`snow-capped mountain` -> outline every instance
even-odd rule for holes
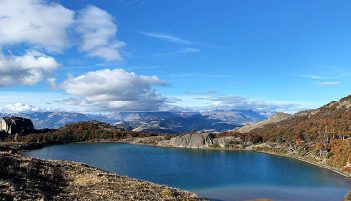
[[[37,112],[15,113],[10,114],[0,113],[0,116],[8,116],[12,115],[17,116],[21,116],[32,120],[36,128],[57,128],[63,126],[67,123],[82,121],[96,120],[120,126],[137,131],[147,131],[157,133],[174,133],[187,132],[193,130],[208,130],[219,131],[230,130],[243,125],[260,121],[266,119],[266,117],[252,110],[231,110],[227,111],[223,110],[214,110],[216,111],[198,112],[116,112],[104,114],[88,114],[69,112]]]

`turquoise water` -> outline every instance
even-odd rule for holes
[[[195,192],[199,195],[215,200],[230,200],[237,201],[256,198],[268,198],[278,201],[340,201],[348,190],[351,190],[351,181],[331,171],[289,158],[253,152],[235,151],[191,150],[187,149],[165,148],[119,143],[85,143],[77,144],[57,145],[25,153],[26,155],[43,159],[53,159],[77,161],[122,175],[128,176]]]

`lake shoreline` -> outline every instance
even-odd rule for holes
[[[345,177],[346,178],[351,180],[351,175],[344,173],[343,172],[332,167],[320,164],[316,162],[312,161],[299,157],[287,154],[280,153],[267,151],[250,149],[251,150],[245,149],[238,149],[218,148],[185,148],[181,147],[167,146],[155,144],[149,144],[145,143],[135,142],[132,140],[120,140],[116,141],[108,140],[104,140],[102,141],[92,141],[78,142],[81,143],[112,143],[117,142],[121,143],[138,144],[142,145],[158,147],[169,148],[190,149],[204,150],[225,151],[243,151],[261,153],[267,154],[284,157],[289,158],[308,163],[309,164],[322,168],[327,169]]]
[[[131,144],[132,145],[143,145],[138,148],[135,149],[149,149],[145,147],[145,148],[142,148],[142,146],[150,146],[150,147],[171,148],[170,151],[173,152],[171,149],[174,149],[174,151],[179,152],[175,150],[174,148],[177,148],[177,147],[172,147],[172,146],[156,146],[151,144],[133,143],[125,140],[104,140],[100,142],[95,140],[94,141],[84,141],[84,142],[80,142],[76,144],[97,144],[97,145],[93,145],[94,147],[97,146],[101,148],[103,147],[105,147],[104,143],[106,143],[106,145],[107,147],[110,147],[115,145],[107,145],[107,144],[110,144],[111,143]],[[201,148],[201,149],[191,149],[191,150],[205,150],[206,152],[204,152],[204,153],[207,153],[207,151],[209,151],[208,153],[210,154],[213,151],[217,152],[217,151],[230,151],[230,152],[251,152],[254,153],[255,152],[264,154],[275,155],[275,156],[283,156],[287,158],[292,158],[292,157],[284,156],[284,155],[278,155],[279,154],[267,153],[267,152],[255,151],[255,150],[232,150],[232,149],[218,149],[213,148],[213,149],[204,149],[204,148]],[[309,164],[316,166],[318,166],[307,161],[303,161],[304,163],[307,162]],[[193,190],[189,190],[196,193],[197,195],[201,196],[202,195]],[[139,177],[130,175],[130,177],[134,178],[142,178],[142,177]],[[86,147],[85,145],[84,146],[77,145],[79,147],[82,147],[78,149],[83,149],[84,147]],[[162,149],[152,149],[152,150],[157,150],[162,152]],[[120,145],[124,147],[125,146],[129,147],[128,145]],[[275,159],[275,160],[284,160],[284,159]],[[171,184],[168,184],[168,186],[173,186]],[[203,153],[202,151],[198,153]],[[323,170],[318,170],[318,171],[323,171]],[[156,183],[160,183],[160,182],[158,182],[156,181]],[[57,148],[54,148],[55,151]],[[58,148],[58,149],[62,149],[62,148]],[[246,155],[245,153],[241,153]],[[264,157],[264,156],[260,156],[260,157]],[[300,174],[298,172],[295,173]],[[99,144],[101,143],[101,145],[98,145]],[[72,146],[75,146],[75,145],[72,145]],[[166,152],[169,152],[169,151],[166,151]],[[294,158],[293,159],[298,160]],[[279,166],[276,166],[276,167],[279,167]],[[112,170],[109,170],[113,172]],[[339,178],[342,178],[342,177],[339,177]],[[207,196],[204,196],[204,197],[207,197]],[[123,176],[124,174],[122,173]],[[181,190],[182,188],[180,187]],[[130,148],[132,148],[131,146]],[[182,151],[180,153],[182,153]],[[215,154],[216,156],[217,154]],[[300,162],[301,160],[299,160]],[[293,163],[292,161],[291,163]],[[303,165],[302,163],[301,165]],[[319,165],[318,167],[320,167]],[[312,168],[311,166],[310,168]],[[326,169],[325,167],[324,169]],[[339,176],[340,174],[338,174]],[[146,180],[148,180],[147,178]],[[346,189],[348,189],[347,187]],[[208,196],[209,198],[210,196]],[[261,197],[260,195],[259,197]],[[86,145],[89,146],[89,145]],[[328,173],[331,174],[331,173]],[[336,176],[336,173],[335,176]],[[144,180],[145,180],[145,177]],[[183,149],[184,150],[184,148]]]
[[[343,176],[344,177],[351,180],[351,175],[343,172],[339,170],[332,167],[317,163],[317,162],[312,161],[299,157],[292,155],[268,151],[251,149],[239,149],[217,148],[185,148],[181,147],[169,146],[154,144],[135,142],[134,139],[128,139],[116,140],[104,139],[102,140],[89,140],[87,141],[73,142],[74,143],[122,143],[137,144],[141,145],[159,147],[168,148],[189,149],[207,150],[222,151],[220,150],[227,151],[244,151],[262,153],[267,154],[284,157],[293,159],[311,164],[317,166],[321,168],[327,169],[336,173]],[[20,152],[24,152],[32,150],[40,149],[46,147],[54,145],[63,145],[61,144],[48,144],[50,145],[37,146],[26,148],[21,150]]]

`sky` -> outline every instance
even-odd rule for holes
[[[262,112],[272,112],[276,111],[292,113],[304,109],[316,108],[350,94],[351,74],[351,1],[295,0],[223,0],[219,1],[211,0],[172,1],[166,0],[76,0],[0,0],[0,112],[53,111],[98,112],[129,111],[182,111],[250,109]]]

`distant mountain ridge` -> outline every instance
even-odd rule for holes
[[[0,116],[6,116],[13,115],[28,118],[32,120],[36,128],[57,128],[63,126],[67,123],[95,120],[121,126],[128,129],[138,131],[147,131],[157,133],[175,133],[188,132],[192,130],[201,130],[222,131],[229,130],[249,124],[264,120],[268,118],[252,110],[214,110],[216,111],[196,112],[115,112],[104,114],[87,114],[72,112],[36,112],[14,113],[0,113]]]

